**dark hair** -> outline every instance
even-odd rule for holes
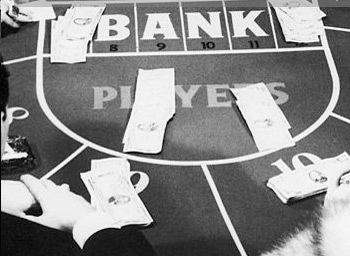
[[[3,59],[0,53],[0,111],[4,113],[4,117],[3,120],[7,119],[6,118],[6,107],[8,103],[9,95],[9,85],[8,80],[9,74],[4,65],[3,64]]]

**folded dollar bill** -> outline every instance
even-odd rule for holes
[[[161,152],[163,144],[164,135],[168,121],[172,118],[175,113],[175,72],[173,68],[169,68],[167,69],[160,69],[146,70],[140,69],[138,75],[135,96],[135,100],[129,121],[124,135],[123,142],[124,145],[123,152],[138,152],[155,154]]]
[[[51,62],[54,63],[58,62],[61,63],[73,63],[86,62],[87,48],[89,42],[91,41],[97,26],[105,9],[105,4],[84,5],[80,4],[73,4],[66,12],[64,16],[59,16],[57,21],[52,21],[51,26]]]
[[[60,16],[57,21],[52,21],[51,26],[51,63],[68,63],[72,64],[75,63],[86,62],[87,46],[87,40],[67,40],[62,38],[60,28],[62,22],[62,18]]]
[[[237,99],[236,103],[253,136],[255,142],[260,152],[261,151],[294,146],[295,144],[289,132],[291,126],[281,110],[275,102],[267,87],[264,83],[257,83],[259,84],[254,84],[241,88],[235,88],[231,89],[232,92]]]
[[[130,166],[127,160],[118,158],[107,158],[109,159],[93,160],[91,166],[91,170],[85,173],[81,173],[81,177],[91,196],[91,201],[94,203],[98,210],[108,213],[115,221],[114,226],[119,228],[128,225],[148,225],[153,222],[153,220],[144,204],[138,195],[130,179],[132,174],[130,171]]]
[[[87,40],[91,40],[102,15],[105,9],[105,5],[103,4],[90,5],[90,6],[86,5],[74,4],[69,10],[65,16],[67,20],[67,24],[64,28],[64,36],[72,40],[79,40],[83,39]]]
[[[336,173],[337,169],[342,168],[342,166],[349,165],[350,161],[350,155],[345,152],[335,157],[326,159],[314,164],[306,166],[304,168],[280,174],[269,179],[266,186],[273,190],[282,202],[286,204],[287,203],[303,199],[326,191],[328,187],[330,178]],[[348,178],[343,177],[343,182],[347,182]]]

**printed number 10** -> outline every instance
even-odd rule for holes
[[[204,50],[210,49],[214,49],[215,47],[215,43],[213,42],[201,42],[202,46]]]

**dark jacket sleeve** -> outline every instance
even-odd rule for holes
[[[128,229],[106,229],[98,232],[89,238],[82,251],[72,238],[71,234],[46,227],[5,213],[1,213],[1,256],[90,256],[107,256],[111,255],[116,256],[155,256],[156,254],[151,246],[141,232]]]
[[[1,256],[24,256],[22,255],[31,256],[71,256],[81,255],[82,252],[69,233],[64,232],[49,228],[18,217],[13,216],[2,212],[1,215]]]
[[[141,232],[137,231],[132,231],[125,229],[116,229],[113,228],[100,231],[96,233],[87,240],[85,244],[83,249],[84,255],[89,256],[130,256],[155,256],[156,254],[152,247]]]

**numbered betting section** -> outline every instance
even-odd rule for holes
[[[258,49],[272,49],[290,47],[302,47],[319,46],[319,43],[308,44],[286,43],[273,9],[265,2],[248,5],[247,1],[222,1],[194,2],[177,2],[150,3],[142,2],[107,4],[107,8],[102,17],[92,42],[89,48],[90,53],[141,53],[169,52],[173,54],[179,52],[228,51]],[[60,5],[55,5],[56,13],[64,13],[68,6]],[[46,51],[49,52],[48,45]]]

